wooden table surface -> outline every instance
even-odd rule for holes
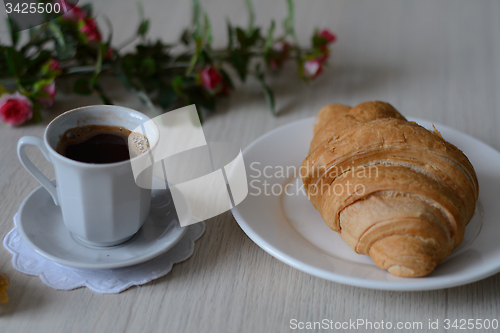
[[[0,306],[0,332],[285,332],[291,330],[290,321],[320,321],[325,318],[342,322],[361,318],[369,321],[416,322],[440,321],[441,332],[443,319],[499,319],[500,274],[463,286],[443,290],[416,292],[388,292],[351,287],[317,278],[285,265],[262,250],[242,232],[231,213],[227,212],[208,221],[205,235],[197,242],[193,256],[185,262],[175,265],[169,274],[140,287],[133,287],[117,295],[102,295],[83,288],[71,291],[54,291],[37,277],[25,275],[13,269],[9,252],[0,246],[0,271],[11,276],[10,303]],[[471,135],[500,150],[500,2],[494,0],[424,1],[331,1],[296,1],[296,28],[301,44],[309,43],[309,36],[315,27],[327,27],[338,35],[338,42],[334,44],[329,68],[311,85],[304,84],[298,79],[293,65],[287,66],[283,75],[272,77],[270,83],[276,94],[279,116],[272,117],[255,81],[239,86],[232,96],[220,102],[219,111],[205,122],[204,128],[208,141],[230,140],[244,147],[269,130],[296,120],[315,115],[322,106],[329,103],[357,104],[363,101],[376,99],[388,101],[404,114],[444,124]],[[16,153],[16,142],[24,135],[42,136],[46,123],[61,112],[82,105],[100,103],[95,97],[83,99],[60,94],[52,110],[44,114],[44,124],[23,126],[19,128],[0,127],[0,239],[4,238],[13,225],[13,217],[23,200],[38,184],[19,163]],[[174,41],[190,20],[190,1],[143,1],[146,15],[152,20],[151,37]],[[247,17],[244,1],[202,0],[212,19],[216,47],[226,43],[225,18],[246,25]],[[114,24],[117,44],[135,31],[138,20],[135,1],[105,1],[98,5]],[[255,1],[257,24],[267,26],[271,18],[282,19],[286,12],[285,1]],[[110,83],[111,94],[116,103],[144,111],[146,107],[134,97]],[[54,177],[53,169],[35,148],[27,152],[47,176]]]

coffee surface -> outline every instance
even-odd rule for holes
[[[133,132],[125,128],[116,126],[94,125],[89,125],[78,127],[67,130],[61,137],[56,149],[58,153],[73,160],[81,162],[99,164],[121,162],[131,158],[128,145],[128,136],[133,133],[134,146],[139,144],[142,149],[133,149],[137,147],[132,147],[133,152],[138,150],[138,154],[147,151],[147,140],[141,134]]]

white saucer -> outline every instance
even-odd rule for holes
[[[92,269],[107,269],[125,267],[141,263],[154,258],[172,248],[183,236],[188,229],[180,226],[171,195],[169,190],[152,190],[151,211],[146,221],[139,231],[128,241],[120,245],[109,247],[90,247],[81,243],[65,228],[61,211],[54,203],[48,192],[43,187],[39,187],[28,195],[21,205],[15,220],[19,233],[28,246],[44,257],[60,264],[77,268]],[[186,201],[184,207],[190,211],[189,205]]]
[[[306,157],[312,136],[314,118],[307,118],[276,129],[254,141],[243,153],[249,184],[249,193],[245,200],[232,210],[235,219],[246,234],[260,247],[279,260],[304,272],[329,280],[359,287],[389,290],[430,290],[457,286],[483,279],[500,271],[500,243],[498,239],[500,228],[498,221],[500,214],[500,153],[477,139],[443,125],[435,124],[445,139],[456,145],[468,156],[476,171],[479,182],[479,199],[475,214],[466,229],[463,243],[428,276],[421,278],[400,278],[376,267],[370,257],[354,253],[341,239],[338,235],[327,227],[319,214],[313,207],[302,190],[302,182],[298,173],[302,160]],[[432,123],[424,120],[411,119],[425,127],[432,129]]]

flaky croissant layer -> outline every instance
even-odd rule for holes
[[[388,103],[373,101],[360,104],[353,108],[338,104],[328,105],[319,112],[308,156],[302,163],[301,174],[305,189],[311,202],[331,229],[339,233],[342,239],[357,253],[370,255],[376,265],[394,275],[406,277],[418,277],[427,275],[462,242],[465,228],[473,215],[478,195],[478,182],[474,169],[465,155],[456,147],[444,140],[438,131],[431,132],[413,122],[409,122]]]

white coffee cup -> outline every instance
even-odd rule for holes
[[[18,143],[18,156],[23,165],[51,195],[56,205],[60,206],[65,225],[76,239],[93,246],[110,246],[122,243],[130,238],[139,230],[149,214],[151,195],[151,190],[137,186],[131,167],[131,161],[151,157],[146,153],[125,161],[103,164],[94,164],[81,162],[70,159],[58,153],[56,148],[61,136],[69,129],[89,125],[106,125],[123,127],[131,131],[141,125],[148,127],[145,132],[148,136],[149,145],[152,149],[158,142],[158,130],[148,117],[139,112],[120,106],[97,105],[83,107],[68,111],[55,118],[46,128],[43,140],[37,137],[29,136],[22,137]],[[38,147],[47,160],[53,164],[56,177],[56,186],[34,166],[25,153],[25,147],[30,145]],[[152,171],[148,170],[140,175],[141,182],[152,182]]]

